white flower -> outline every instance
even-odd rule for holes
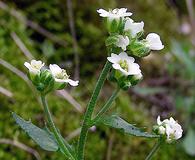
[[[166,119],[162,121],[161,122],[160,117],[159,115],[157,119],[157,123],[159,126],[159,134],[166,134],[167,142],[169,143],[182,137],[182,133],[183,131],[181,126],[171,117],[170,119]]]
[[[126,51],[126,48],[129,44],[129,40],[128,36],[124,36],[120,35],[118,37],[118,42],[115,44],[119,47],[122,48],[123,51]]]
[[[147,47],[148,47],[152,50],[160,50],[164,48],[164,46],[161,41],[160,38],[161,37],[157,34],[155,33],[151,33],[147,35],[146,39],[146,43]]]
[[[124,74],[125,76],[132,75],[137,75],[141,73],[141,71],[138,64],[133,62],[136,60],[134,58],[127,55],[127,53],[123,52],[122,52],[118,55],[113,53],[112,52],[111,57],[107,57],[108,61],[110,61],[112,64],[113,62],[112,67],[117,70],[118,70]]]
[[[26,62],[25,61],[24,66],[28,68],[30,73],[35,74],[35,75],[40,73],[41,68],[45,65],[44,64],[42,61],[38,60],[39,61],[33,60],[32,59],[30,63]]]
[[[101,17],[107,17],[111,19],[117,19],[121,17],[125,17],[130,16],[133,14],[131,12],[127,12],[127,8],[121,8],[119,9],[118,8],[111,10],[107,11],[103,9],[98,9],[97,11]]]
[[[142,30],[143,32],[144,22],[143,21],[138,23],[137,23],[132,20],[133,19],[127,18],[126,19],[124,30],[126,31],[130,31],[133,38],[137,35],[137,33],[141,32]]]
[[[69,79],[69,75],[67,75],[66,70],[60,68],[58,65],[54,64],[50,64],[49,67],[52,74],[56,82],[63,83],[68,83],[72,86],[77,86],[79,82],[80,81],[76,81]]]

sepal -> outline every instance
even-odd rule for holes
[[[124,90],[128,90],[131,86],[137,85],[141,80],[142,79],[142,75],[141,73],[138,75],[131,75],[127,76],[123,75],[120,71],[114,70],[112,70],[108,78],[108,80],[113,81],[111,82],[117,83],[117,84],[120,88]]]
[[[128,50],[130,50],[132,55],[139,57],[144,57],[148,55],[149,55],[150,51],[149,47],[147,47],[144,41],[141,41],[136,40],[132,41],[132,43],[128,46]]]
[[[115,18],[117,19],[113,18],[106,18],[106,25],[107,29],[110,34],[115,33],[119,33],[123,31],[125,22],[124,19],[125,18]]]
[[[42,71],[40,75],[40,82],[37,86],[37,89],[41,92],[45,94],[46,94],[51,91],[53,90],[54,86],[54,79],[51,73],[47,68],[46,70]]]

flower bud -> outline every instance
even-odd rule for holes
[[[109,33],[119,33],[124,27],[124,22],[123,18],[119,18],[115,19],[111,18],[107,18],[106,21],[106,27]]]
[[[28,74],[29,79],[31,80],[33,84],[37,85],[39,82],[39,78],[41,70],[41,69],[44,65],[45,64],[41,62],[43,61],[40,61],[32,60],[30,63],[26,62],[24,64],[25,67],[28,68],[29,71]]]
[[[148,34],[145,41],[145,45],[151,50],[160,50],[164,48],[164,45],[162,43],[159,35],[155,33],[151,33],[149,34]]]
[[[128,47],[128,50],[131,50],[131,54],[133,54],[135,56],[140,57],[144,57],[148,55],[149,55],[150,50],[148,46],[146,45],[144,41],[138,41],[137,40],[133,41]]]
[[[164,135],[166,131],[165,127],[161,126],[158,128],[158,133],[162,135]]]
[[[119,80],[118,78],[118,84],[121,89],[126,90],[127,90],[132,86],[131,81],[128,80],[128,78],[123,76],[123,78],[122,76]]]
[[[51,91],[54,87],[54,79],[51,73],[47,68],[46,70],[42,71],[40,75],[40,82],[37,87],[38,90],[42,92],[47,93]]]

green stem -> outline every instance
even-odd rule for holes
[[[51,113],[50,113],[48,105],[45,98],[45,95],[41,95],[41,98],[44,109],[45,115],[46,115],[49,126],[51,129],[56,139],[58,144],[62,150],[63,152],[67,154],[68,159],[72,160],[76,160],[75,159],[71,153],[70,149],[69,151],[70,148],[68,147],[68,143],[64,140],[62,138],[58,131],[58,130],[55,126],[54,122],[53,122]]]
[[[93,125],[94,124],[100,120],[103,115],[110,107],[113,101],[114,101],[118,94],[120,90],[120,88],[118,87],[109,99],[99,112],[96,116],[92,121]]]
[[[159,139],[158,141],[154,146],[149,154],[146,158],[145,160],[151,160],[153,156],[157,151],[159,148],[161,144],[161,140]]]
[[[111,67],[111,63],[107,61],[103,69],[97,82],[94,90],[90,100],[87,106],[87,109],[84,116],[84,120],[82,126],[80,135],[79,139],[78,146],[77,156],[78,160],[84,160],[84,150],[87,137],[88,131],[88,130],[90,127],[90,125],[92,114],[94,110],[95,104],[96,106],[97,99],[104,83],[106,79],[108,73]]]

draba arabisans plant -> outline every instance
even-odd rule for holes
[[[72,80],[66,71],[55,64],[50,64],[48,69],[42,61],[33,60],[29,63],[25,61],[24,65],[28,68],[28,76],[40,94],[47,122],[44,130],[36,126],[29,121],[26,121],[14,113],[12,113],[13,116],[18,125],[44,150],[60,152],[65,159],[74,160],[84,160],[85,150],[85,144],[87,140],[88,131],[92,126],[103,125],[118,129],[129,135],[148,138],[155,138],[159,140],[146,158],[146,160],[150,160],[161,144],[166,143],[172,143],[182,137],[182,127],[172,118],[161,121],[159,116],[157,119],[157,124],[153,126],[153,133],[148,133],[136,127],[114,114],[110,115],[105,114],[110,108],[112,103],[118,95],[120,90],[126,90],[133,86],[137,85],[143,78],[140,67],[135,61],[135,57],[139,57],[141,58],[149,55],[151,50],[160,50],[164,48],[159,35],[155,33],[149,33],[144,40],[143,36],[144,29],[144,22],[135,22],[129,17],[133,14],[129,12],[128,13],[126,8],[121,8],[107,11],[103,9],[98,9],[97,11],[100,16],[104,18],[105,24],[109,34],[105,42],[108,52],[107,60],[101,72],[91,97],[87,105],[83,120],[79,139],[76,146],[69,144],[62,136],[59,129],[54,124],[46,99],[47,94],[53,91],[63,89],[68,85],[75,86],[79,85],[79,81]],[[111,96],[101,108],[99,112],[93,116],[94,109],[100,92],[106,79],[114,84],[116,89]]]

